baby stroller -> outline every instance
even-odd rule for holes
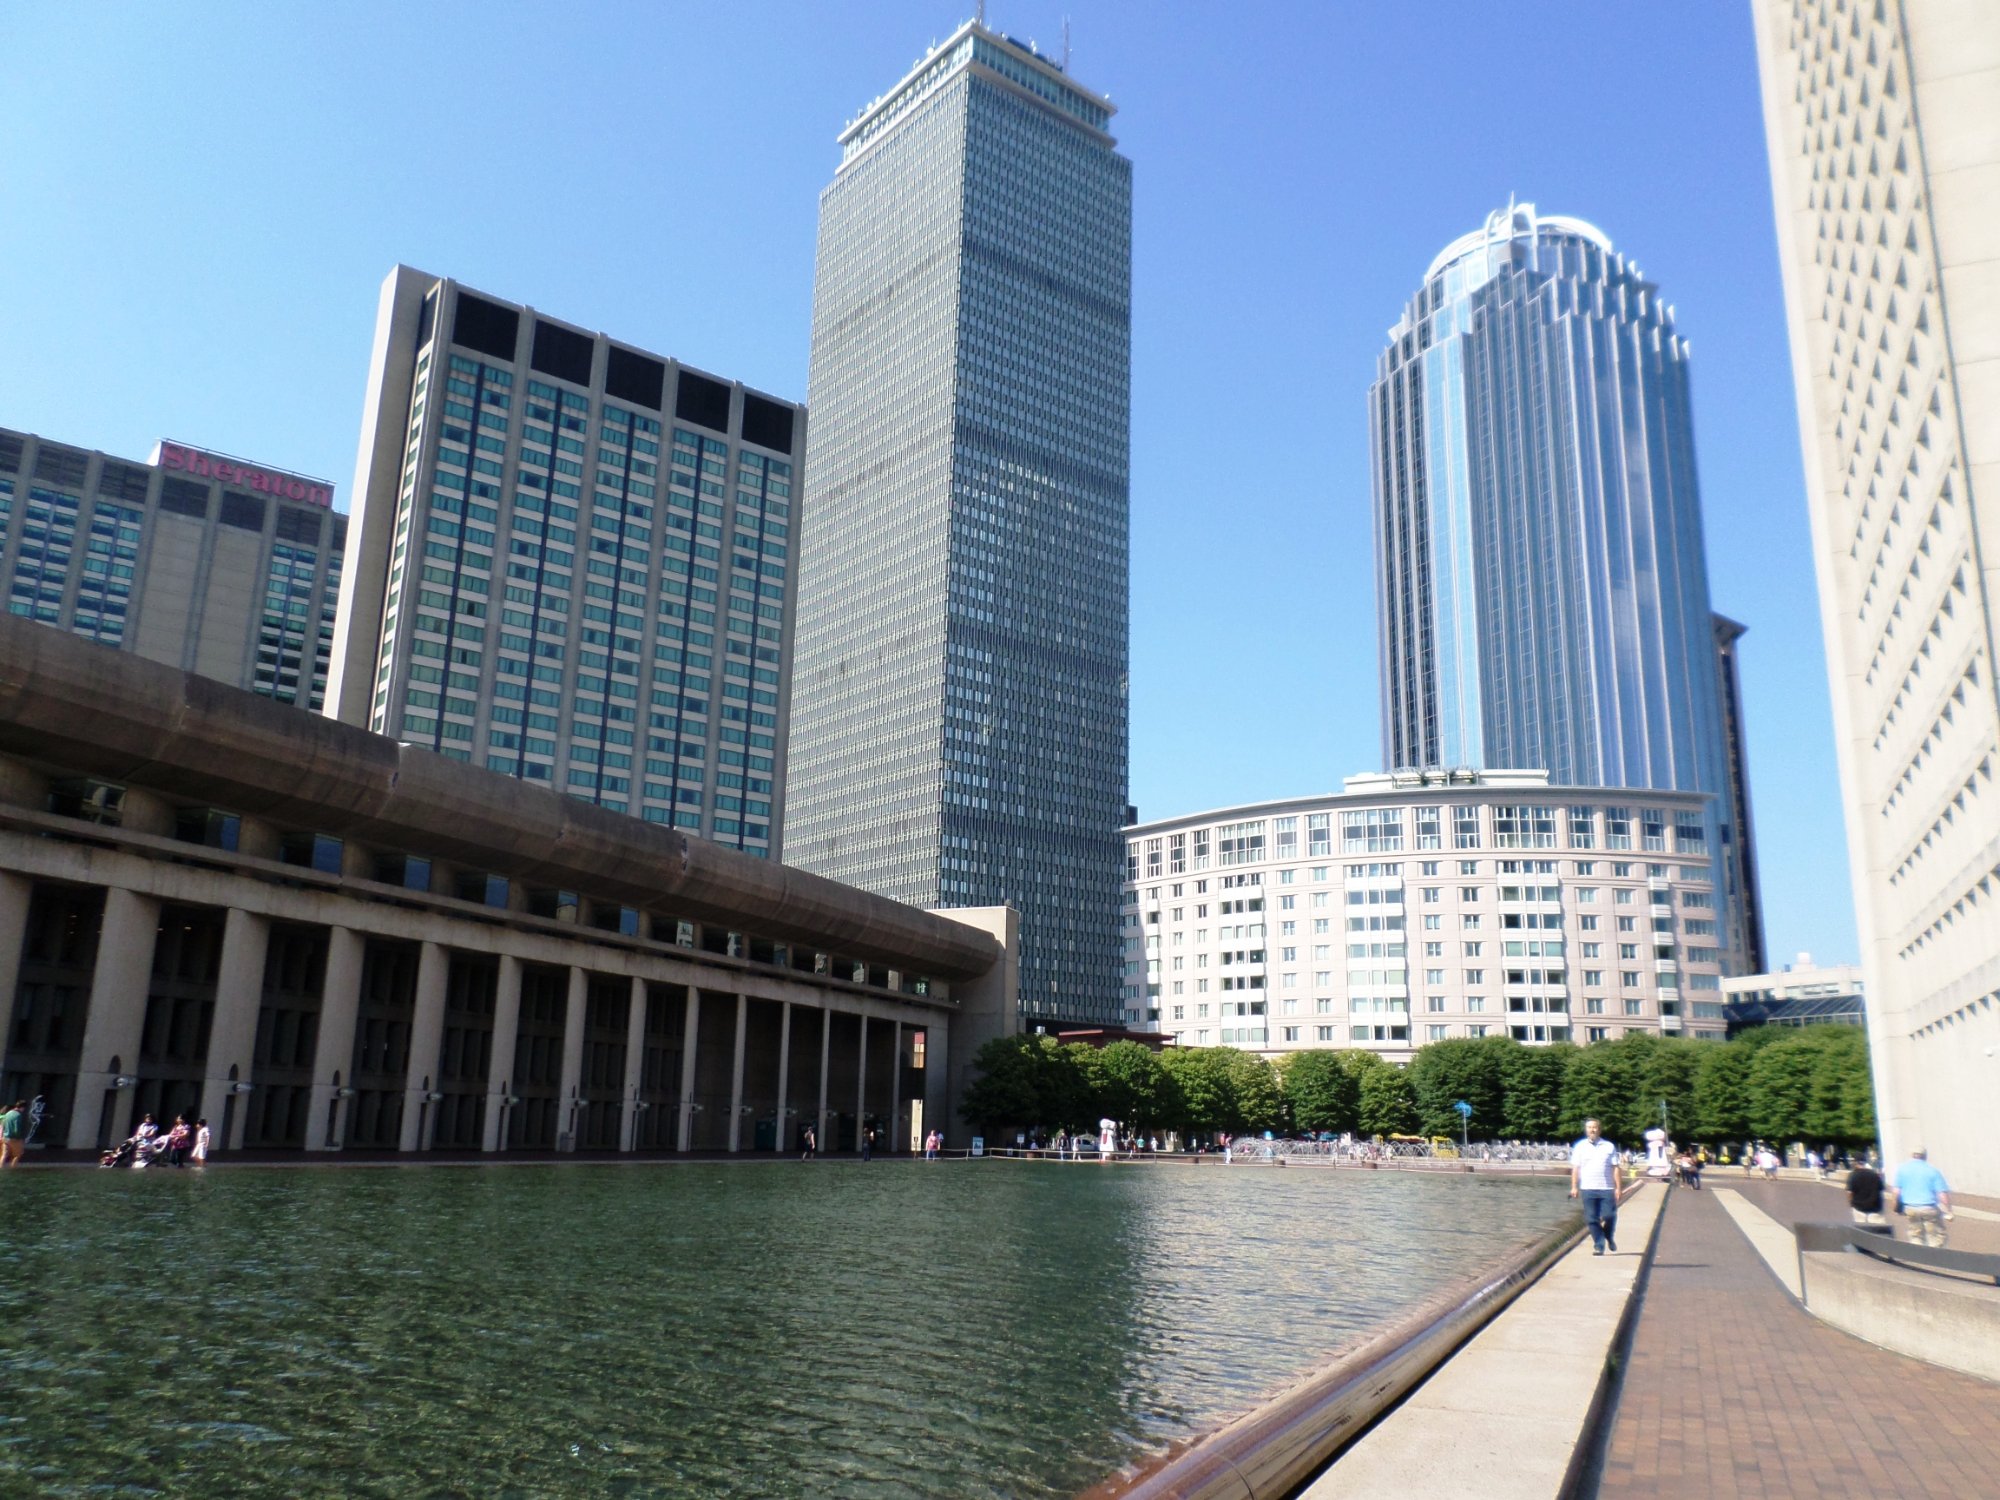
[[[135,1169],[142,1169],[156,1164],[164,1159],[169,1147],[169,1141],[165,1132],[146,1139],[135,1138],[129,1143],[136,1147],[131,1165]]]
[[[136,1137],[126,1140],[115,1147],[102,1153],[100,1160],[100,1167],[107,1168],[123,1167],[134,1163],[137,1152],[138,1143]]]

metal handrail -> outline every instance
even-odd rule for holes
[[[1793,1225],[1803,1286],[1804,1282],[1804,1257],[1808,1252],[1850,1251],[1892,1264],[1989,1280],[2000,1287],[2000,1256],[1893,1240],[1889,1227],[1823,1222],[1803,1222]]]

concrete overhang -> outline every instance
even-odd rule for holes
[[[989,935],[965,924],[469,765],[217,682],[79,638],[42,623],[0,616],[0,751],[65,774],[92,776],[303,831],[320,832],[507,875],[521,881],[740,928],[756,935],[950,980],[978,976],[1000,962],[1000,946]]]

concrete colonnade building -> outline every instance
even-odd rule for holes
[[[1248,804],[1128,827],[1125,924],[1132,1024],[1174,1033],[1183,1045],[1228,1045],[1265,1053],[1358,1046],[1404,1062],[1426,1041],[1505,1034],[1528,1044],[1612,1039],[1630,1032],[1722,1039],[1720,907],[1705,794],[1553,785],[1545,771],[1366,774],[1347,778],[1342,793]]]
[[[174,442],[161,442],[145,465],[0,428],[0,575],[7,587],[7,612],[289,703],[319,710],[326,690],[348,518],[333,512],[330,484]]]
[[[776,851],[784,794],[792,612],[804,409],[407,267],[396,267],[382,288],[357,464],[355,507],[328,700],[330,714],[442,754],[767,858]]]
[[[1022,917],[1022,1019],[1115,1023],[1120,1012],[1116,893],[1126,807],[1131,170],[1108,131],[1112,105],[1030,48],[968,21],[842,131],[840,167],[821,199],[808,396],[813,414],[784,859],[800,866],[916,905],[1012,905]]]
[[[2000,611],[2000,39],[2000,9],[1984,0],[1753,0],[1767,135],[1860,945],[1879,1122],[1891,1158],[1924,1144],[1958,1189],[2000,1196],[2000,1161],[1991,1150],[1991,1102],[2000,1084],[2000,684],[1996,682],[1996,611]]]
[[[152,663],[18,619],[0,619],[0,1093],[44,1101],[43,1140],[80,1149],[121,1140],[142,1114],[207,1116],[223,1149],[675,1151],[795,1149],[800,1125],[813,1121],[829,1150],[851,1143],[857,1121],[873,1120],[899,1150],[934,1124],[954,1135],[949,1068],[961,1045],[1012,1023],[1011,913],[928,914]]]
[[[1439,253],[1388,339],[1369,398],[1385,765],[1390,768],[1545,767],[1553,784],[1708,792],[1726,967],[1742,969],[1758,946],[1747,827],[1737,827],[1704,550],[1686,346],[1658,289],[1590,223],[1511,203]]]

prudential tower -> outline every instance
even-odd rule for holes
[[[1677,789],[1715,794],[1705,848],[1628,843],[1635,857],[1701,853],[1715,862],[1725,972],[1758,947],[1747,891],[1746,799],[1732,800],[1715,624],[1709,602],[1691,416],[1687,349],[1657,288],[1591,224],[1510,204],[1436,257],[1380,357],[1370,405],[1385,763],[1391,767],[1547,768],[1553,785]]]
[[[809,384],[814,437],[807,458],[785,861],[923,907],[1010,904],[1021,912],[1022,1020],[1121,1020],[1119,910],[1126,808],[1131,169],[1108,132],[1111,104],[1031,49],[969,21],[843,131],[841,165],[821,201]]]

